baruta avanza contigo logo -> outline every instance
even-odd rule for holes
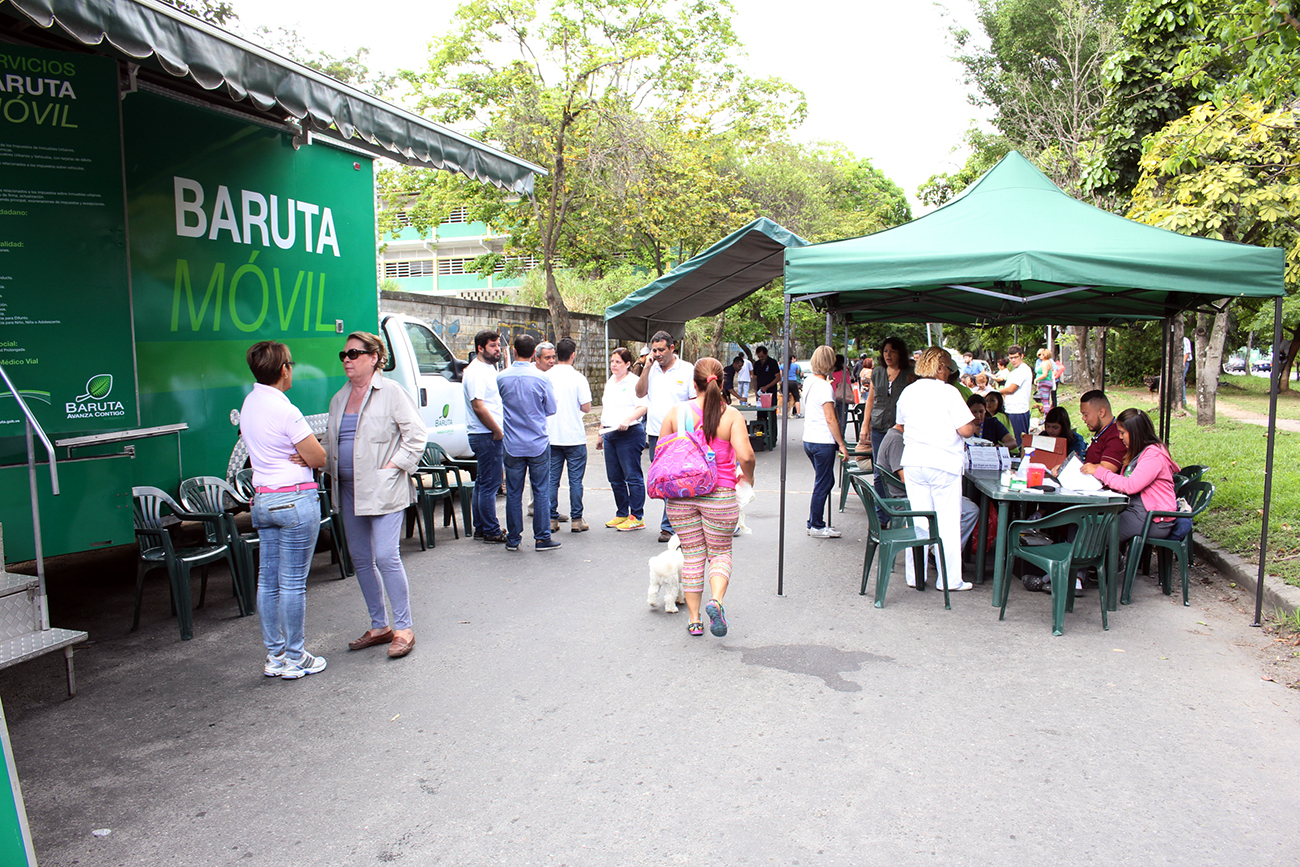
[[[113,387],[113,378],[111,374],[104,373],[92,376],[86,383],[84,393],[76,397],[74,401],[65,403],[65,412],[68,419],[112,417],[126,416],[123,402],[108,399]]]

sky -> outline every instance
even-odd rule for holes
[[[799,18],[790,13],[801,5],[771,0],[732,0],[737,12],[733,24],[748,53],[739,66],[754,77],[779,76],[805,92],[809,106],[808,120],[793,135],[802,142],[839,141],[860,158],[867,158],[902,188],[919,214],[916,188],[932,175],[957,169],[965,160],[961,137],[982,112],[969,104],[960,66],[952,61],[948,30],[954,20],[975,31],[973,0],[954,0],[947,6],[912,0],[827,0],[802,5],[817,14]],[[371,70],[393,71],[423,65],[430,37],[444,33],[458,3],[454,0],[381,0],[373,6],[349,0],[232,0],[242,33],[259,26],[295,28],[310,46],[335,54],[349,54],[362,45],[370,50]],[[382,10],[382,14],[367,14],[366,9]]]

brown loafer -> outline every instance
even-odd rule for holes
[[[393,640],[394,632],[389,628],[377,634],[371,635],[368,633],[357,639],[348,643],[349,650],[354,651],[388,643]]]
[[[400,636],[394,637],[388,649],[388,657],[393,659],[402,657],[408,654],[414,646],[415,640],[413,634],[408,640]]]

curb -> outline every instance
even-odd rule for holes
[[[1218,548],[1203,540],[1194,538],[1195,555],[1254,597],[1258,586],[1258,567],[1233,554]],[[1300,588],[1285,583],[1266,574],[1264,582],[1264,607],[1261,617],[1266,616],[1276,610],[1291,616],[1300,606]]]

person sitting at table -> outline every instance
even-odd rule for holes
[[[984,395],[987,417],[996,420],[1006,431],[1011,431],[1011,425],[1003,406],[1003,396],[995,389],[989,393]],[[1016,442],[1012,447],[1013,451],[1019,448],[1020,443]]]
[[[1046,415],[1042,432],[1044,436],[1063,438],[1066,442],[1065,460],[1073,454],[1078,456],[1081,462],[1085,459],[1087,447],[1084,437],[1072,428],[1067,409],[1061,406],[1053,407]]]
[[[1110,490],[1129,495],[1129,505],[1119,516],[1118,536],[1121,546],[1141,534],[1148,511],[1175,511],[1176,503],[1173,475],[1179,468],[1158,436],[1148,415],[1139,409],[1131,408],[1125,410],[1113,421],[1126,448],[1123,473],[1108,470],[1103,464],[1086,463],[1081,472],[1092,475]],[[1156,518],[1147,536],[1158,539],[1168,538],[1173,528],[1174,518]]]
[[[914,366],[918,380],[900,393],[896,407],[897,423],[903,425],[904,447],[901,465],[905,472],[906,491],[912,509],[936,512],[939,535],[943,542],[944,571],[949,591],[970,590],[974,585],[961,579],[961,549],[960,528],[964,450],[963,439],[975,433],[975,420],[957,390],[945,381],[951,359],[946,350],[930,346]],[[916,575],[908,574],[909,586],[915,586]]]
[[[1099,390],[1091,390],[1083,394],[1080,399],[1080,411],[1081,417],[1089,431],[1094,433],[1085,453],[1084,462],[1102,466],[1113,472],[1118,472],[1125,460],[1126,448],[1120,437],[1108,398]]]
[[[994,390],[990,382],[990,375],[986,372],[980,372],[974,376],[975,385],[973,390],[976,394],[987,395]]]
[[[1014,449],[1016,445],[1012,434],[1001,422],[987,414],[986,397],[978,394],[973,394],[965,401],[975,420],[976,430],[974,435],[998,445],[1005,446],[1009,449]]]

